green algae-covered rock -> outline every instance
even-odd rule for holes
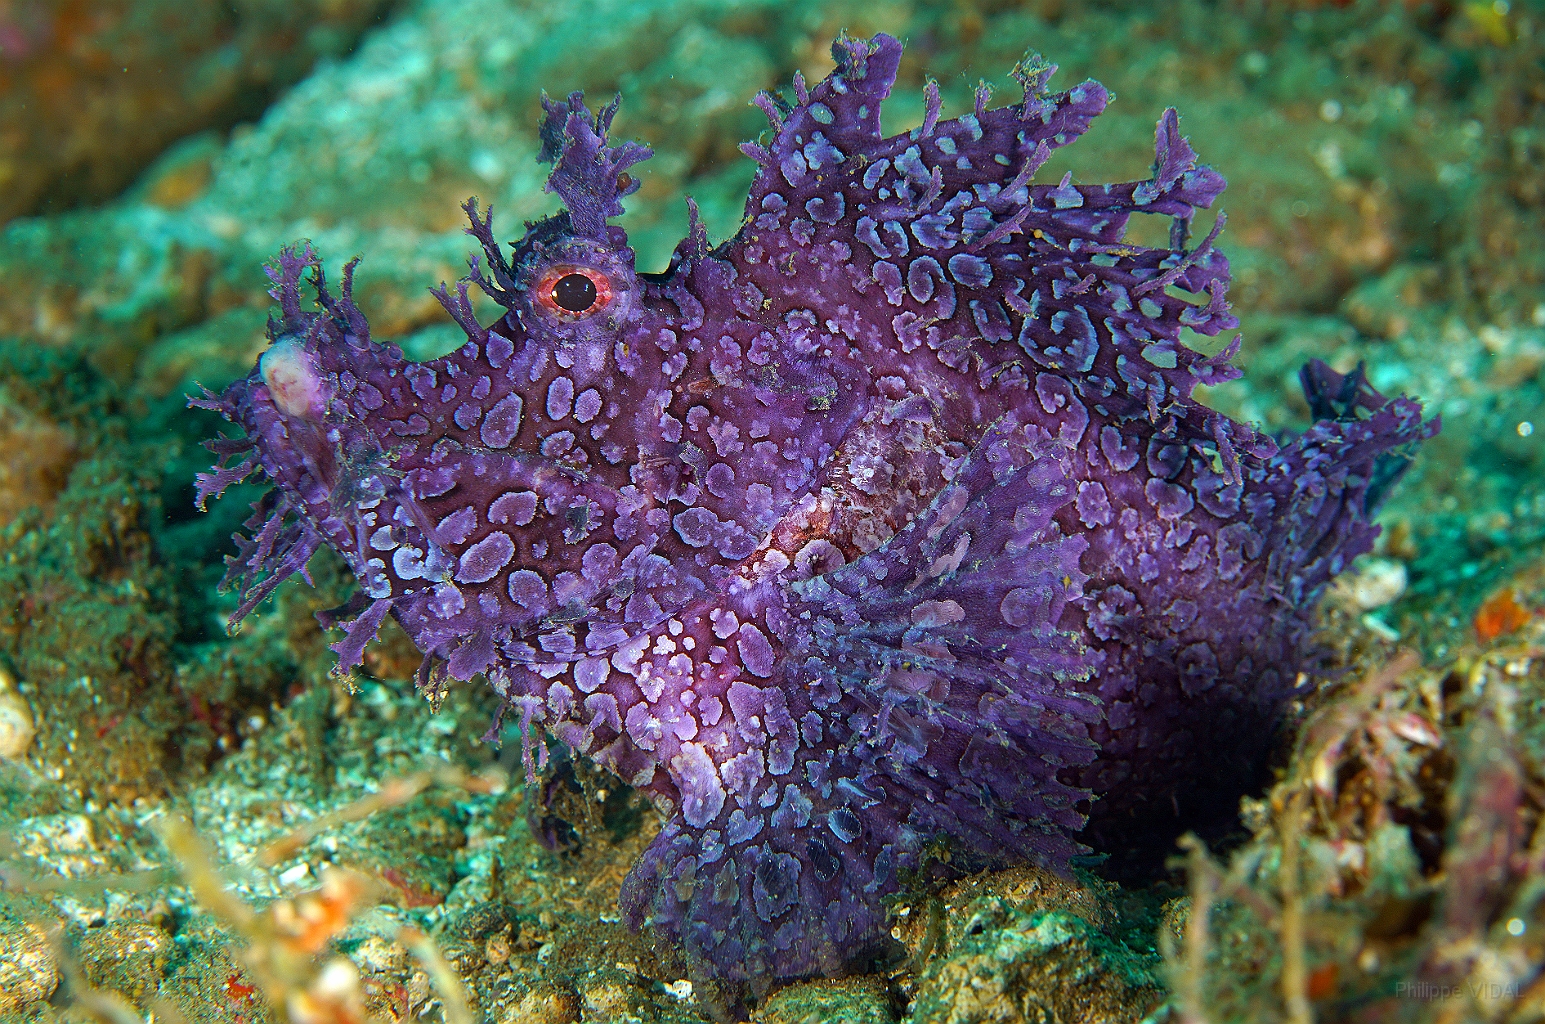
[[[1140,956],[1080,917],[1061,910],[1024,912],[1002,898],[990,896],[973,901],[955,918],[966,922],[957,944],[923,971],[909,1018],[912,1024],[1036,1024],[1052,1020],[1074,1024],[1113,1024],[1139,1021],[1163,999],[1152,956]]]

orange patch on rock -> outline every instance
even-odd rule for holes
[[[1326,998],[1334,994],[1338,986],[1338,967],[1336,963],[1332,962],[1323,965],[1311,972],[1307,981],[1307,994],[1310,1000],[1318,1000]]]
[[[1478,638],[1483,642],[1488,642],[1522,627],[1533,617],[1533,611],[1519,602],[1516,591],[1507,588],[1490,596],[1480,607],[1473,620],[1473,628]]]

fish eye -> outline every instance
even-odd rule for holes
[[[550,268],[541,274],[534,288],[535,300],[544,310],[562,320],[569,321],[581,319],[592,315],[609,305],[613,297],[613,290],[607,275],[597,270],[582,266],[562,265]]]
[[[571,273],[559,279],[553,288],[553,298],[556,304],[565,309],[575,313],[581,313],[589,309],[595,302],[598,290],[588,276],[576,273]]]

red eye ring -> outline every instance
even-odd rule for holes
[[[615,296],[608,275],[589,267],[565,264],[549,267],[539,276],[533,288],[536,304],[549,314],[563,321],[574,321],[591,316],[608,306]]]

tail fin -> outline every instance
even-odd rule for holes
[[[1398,436],[1411,425],[1406,421],[1412,416],[1419,422],[1421,409],[1409,399],[1400,398],[1391,403],[1371,387],[1367,380],[1363,362],[1347,375],[1339,374],[1322,361],[1317,359],[1303,365],[1299,375],[1305,397],[1316,420],[1352,423],[1375,417],[1382,412],[1389,413],[1380,431],[1388,440]],[[1436,434],[1441,426],[1436,418],[1396,446],[1378,454],[1368,475],[1363,502],[1363,513],[1371,518],[1390,490],[1412,463],[1415,444]]]
[[[1357,556],[1370,550],[1380,529],[1369,521],[1395,483],[1409,467],[1417,445],[1439,433],[1440,419],[1423,420],[1421,404],[1404,396],[1388,399],[1369,386],[1361,365],[1349,374],[1341,374],[1315,359],[1300,370],[1300,380],[1317,423],[1287,444],[1268,462],[1268,471],[1293,508],[1293,513],[1278,519],[1277,535],[1269,538],[1273,573],[1295,603],[1311,598]]]

